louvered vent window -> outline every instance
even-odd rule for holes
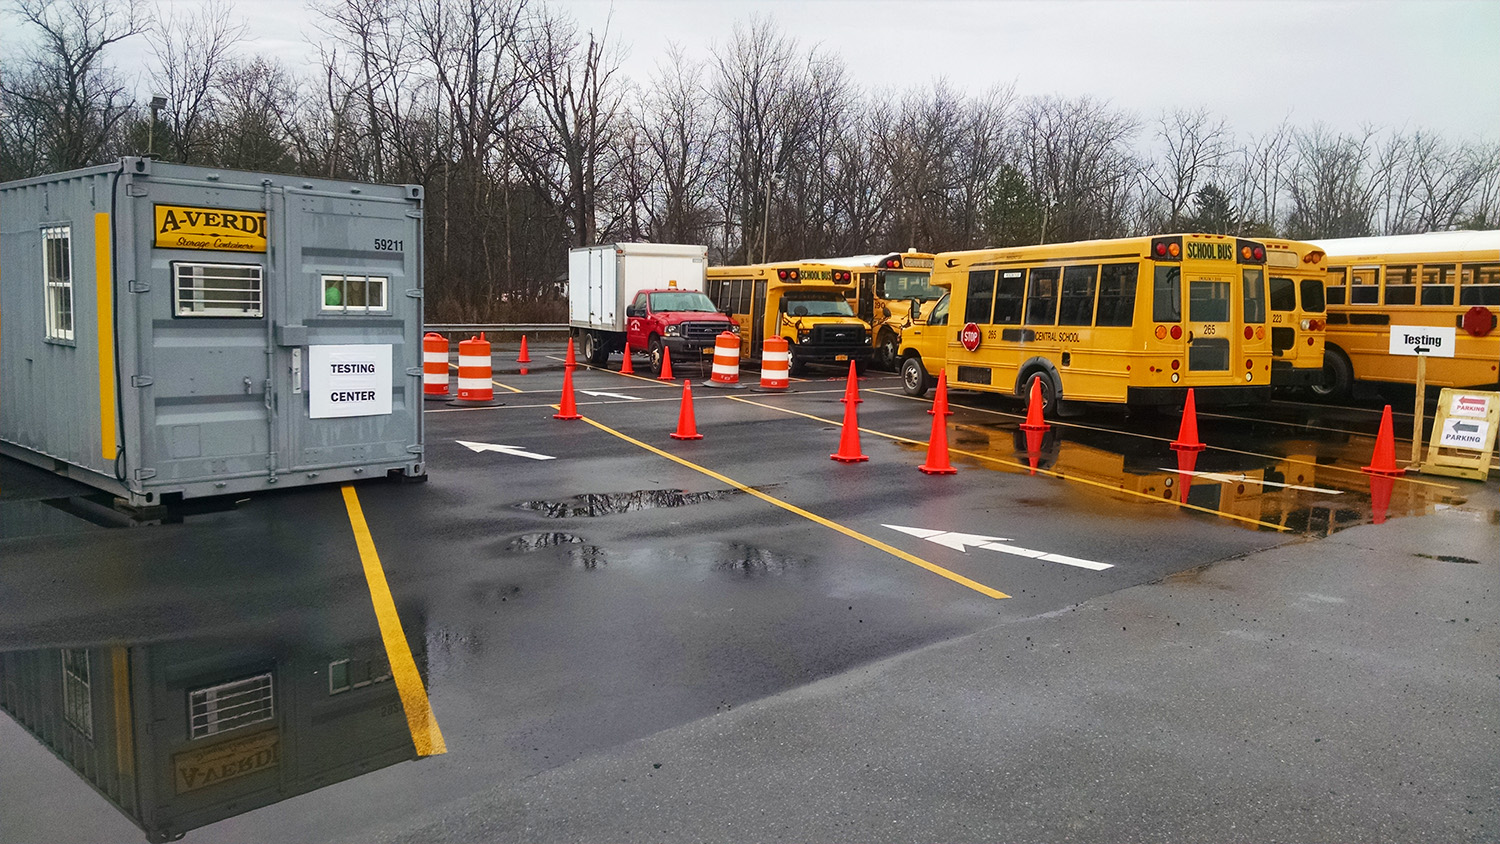
[[[272,678],[270,672],[190,692],[190,737],[195,739],[213,736],[246,726],[272,720],[274,716],[274,702]]]

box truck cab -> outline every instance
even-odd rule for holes
[[[711,351],[719,334],[738,329],[729,317],[718,312],[703,293],[706,259],[706,246],[650,243],[616,243],[572,249],[569,255],[569,288],[570,334],[577,342],[582,359],[595,366],[605,365],[611,353],[623,352],[628,338],[632,352],[645,351],[649,355],[653,373],[659,372],[665,351],[678,359]]]
[[[717,307],[741,324],[741,360],[760,360],[765,339],[779,335],[788,341],[790,355],[789,370],[791,375],[801,375],[809,363],[847,364],[851,359],[861,373],[865,371],[873,355],[869,325],[855,316],[848,299],[855,297],[852,269],[815,262],[786,263],[708,268],[706,290]]]

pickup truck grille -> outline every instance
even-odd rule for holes
[[[711,344],[718,335],[729,327],[726,323],[717,321],[709,322],[700,322],[688,321],[679,324],[680,336],[689,341],[701,341]]]
[[[866,331],[863,326],[855,325],[818,325],[813,327],[810,339],[812,344],[843,347],[860,347],[865,345]]]

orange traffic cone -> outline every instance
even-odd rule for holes
[[[570,337],[568,341],[565,360],[565,370],[571,371],[577,367],[574,349],[574,340]]]
[[[857,370],[855,362],[851,359],[846,384],[845,396],[840,400],[846,404],[851,402],[858,403],[863,401],[858,394],[858,379]]]
[[[621,374],[634,374],[631,349],[627,339],[624,348],[622,365],[620,371]]]
[[[664,381],[671,381],[675,380],[672,371],[670,352],[670,347],[662,346],[662,362],[659,376],[659,380]]]
[[[940,414],[945,416],[954,413],[949,408],[946,387],[946,369],[939,372],[933,405],[927,412],[931,415]]]
[[[1186,503],[1198,454],[1206,448],[1205,444],[1198,441],[1194,392],[1192,388],[1188,388],[1178,438],[1169,445],[1177,453],[1179,493],[1179,501]]]
[[[1406,470],[1395,466],[1392,414],[1390,405],[1385,405],[1380,427],[1376,442],[1371,465],[1362,467],[1362,471],[1375,475],[1384,475],[1392,477],[1404,475]]]
[[[703,438],[696,428],[695,417],[693,408],[690,381],[685,380],[677,430],[670,434],[671,438],[681,440],[695,440]]]
[[[926,462],[918,466],[919,471],[929,475],[938,474],[955,474],[957,470],[950,466],[946,433],[946,424],[945,413],[933,413],[934,416]]]
[[[869,458],[861,453],[857,415],[857,400],[852,402],[847,401],[839,447],[835,454],[831,455],[831,459],[841,462],[849,463],[869,461]]]
[[[1044,421],[1043,404],[1041,394],[1041,381],[1039,377],[1034,377],[1031,381],[1027,417],[1026,421],[1019,426],[1022,430],[1031,431],[1047,431],[1051,426]]]
[[[530,363],[531,361],[528,351],[527,339],[524,334],[521,339],[519,354],[517,360],[518,363]]]
[[[576,420],[582,418],[576,407],[573,388],[573,368],[565,367],[563,388],[559,412],[552,418],[564,420]]]

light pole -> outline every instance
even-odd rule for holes
[[[159,111],[167,106],[167,98],[157,95],[152,97],[150,104],[151,114],[151,123],[148,132],[148,143],[147,158],[154,157],[154,133],[158,118]]]
[[[767,179],[766,196],[763,219],[762,240],[762,253],[760,263],[765,263],[767,259],[768,245],[769,214],[772,192],[772,188],[778,178],[778,174],[773,172]]]

